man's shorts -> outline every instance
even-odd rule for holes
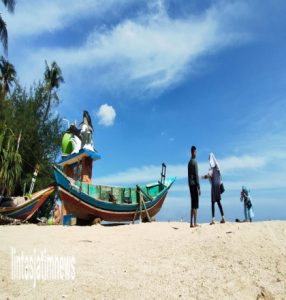
[[[199,199],[198,190],[197,186],[192,186],[190,187],[191,201],[191,208],[194,209],[198,209],[199,207]]]

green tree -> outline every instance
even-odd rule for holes
[[[54,96],[55,91],[51,89],[50,96],[47,98],[47,80],[35,84],[28,90],[24,88],[16,81],[13,86],[9,85],[9,91],[5,96],[0,92],[0,127],[1,138],[5,127],[5,134],[1,143],[0,172],[0,194],[3,190],[5,194],[14,193],[16,196],[22,194],[25,183],[28,191],[30,185],[35,166],[39,166],[39,171],[34,190],[39,190],[45,188],[53,182],[53,165],[59,157],[61,141],[63,130],[60,116],[52,113],[50,101]],[[21,132],[21,139],[18,152],[15,144]],[[15,166],[19,166],[20,160],[21,158],[21,171],[13,166],[13,158]],[[9,142],[7,136],[10,131],[11,136]],[[61,74],[60,77],[59,82],[64,82]],[[58,88],[59,84],[52,84],[54,86]],[[49,77],[45,75],[45,79]],[[45,117],[45,122],[42,121]],[[0,84],[0,91],[2,86]]]
[[[17,145],[14,134],[7,126],[2,126],[0,129],[0,161],[1,165],[0,172],[0,193],[3,195],[11,195],[14,191],[15,187],[15,183],[20,179],[22,168],[22,160],[20,155],[17,150]]]
[[[4,20],[3,21],[2,17],[0,13],[0,39],[2,43],[4,48],[4,52],[7,53],[8,49],[8,34],[6,24]],[[15,4],[15,0],[2,0],[2,2],[6,8],[7,8],[10,13],[12,13],[14,12]]]
[[[10,89],[12,84],[16,82],[16,71],[13,65],[7,60],[2,56],[1,55],[0,62],[0,74],[1,90],[1,94],[5,97],[6,95],[10,93]]]
[[[17,184],[16,192],[19,194],[22,193],[24,184],[30,185],[35,166],[39,164],[39,172],[35,186],[35,190],[39,190],[46,187],[53,182],[53,171],[52,167],[59,155],[63,129],[62,131],[61,118],[57,116],[50,117],[43,125],[42,120],[47,106],[46,87],[44,83],[39,83],[31,88],[28,92],[18,84],[16,86],[9,98],[9,105],[7,113],[10,117],[6,121],[9,127],[12,128],[17,137],[22,130],[22,134],[19,150],[23,160],[23,170],[21,178]]]
[[[64,83],[64,79],[62,75],[62,72],[60,68],[55,61],[53,62],[52,63],[50,68],[48,64],[45,60],[46,67],[44,75],[45,85],[46,83],[47,95],[47,104],[43,119],[43,123],[47,120],[51,105],[51,100],[55,100],[56,103],[60,102],[57,94],[57,90],[58,90],[61,83]]]

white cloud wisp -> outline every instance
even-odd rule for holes
[[[101,105],[97,113],[96,112],[96,116],[98,119],[98,124],[108,127],[113,125],[116,117],[116,113],[114,108],[111,106],[107,104],[102,104],[104,105]]]
[[[157,181],[159,177],[161,169],[161,166],[149,165],[151,166],[144,166],[140,168],[132,168],[125,171],[114,174],[108,175],[103,177],[95,178],[96,182],[104,184],[110,184],[110,185],[146,182]],[[232,174],[235,172],[247,172],[255,170],[262,169],[266,166],[270,158],[267,159],[263,157],[250,156],[246,156],[236,157],[232,156],[223,159],[219,161],[222,171],[224,175]],[[167,173],[168,177],[172,177],[176,176],[178,180],[187,178],[187,165],[183,164],[178,164],[176,165],[171,165],[167,166]],[[201,163],[199,166],[200,175],[206,174],[209,168],[208,163]]]
[[[138,96],[160,93],[184,80],[186,75],[196,71],[196,63],[201,57],[215,53],[229,46],[247,41],[250,37],[237,26],[224,26],[230,23],[235,10],[236,14],[235,22],[246,14],[238,3],[234,2],[217,7],[213,6],[198,16],[191,15],[187,17],[174,19],[169,16],[162,1],[156,11],[153,9],[146,13],[130,19],[124,19],[112,27],[103,29],[96,28],[93,32],[89,32],[86,43],[80,46],[66,48],[52,47],[40,47],[38,50],[23,48],[25,59],[21,61],[19,72],[22,78],[28,78],[32,81],[42,73],[42,66],[45,59],[49,61],[56,60],[62,68],[63,72],[70,82],[76,82],[82,87],[82,81],[92,81],[90,86],[96,86],[100,89],[112,89],[118,91],[126,91],[130,94],[134,93]],[[79,14],[66,13],[67,15],[62,15],[66,10],[53,7],[47,10],[51,15],[55,15],[55,21],[47,24],[54,24],[56,29],[67,25],[57,23],[66,19],[74,22],[79,18]],[[84,11],[83,16],[89,13],[79,4],[73,7],[72,11]],[[88,71],[89,77],[85,76]]]

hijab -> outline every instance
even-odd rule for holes
[[[242,192],[245,193],[245,194],[248,198],[250,195],[250,191],[246,186],[242,186]]]
[[[213,153],[210,153],[209,158],[209,162],[211,170],[212,169],[216,166],[219,171],[220,169],[219,165]]]

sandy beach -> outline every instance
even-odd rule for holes
[[[286,299],[286,221],[271,221],[270,222],[217,224],[213,226],[206,224],[191,230],[189,224],[176,222],[112,226],[97,225],[89,227],[40,226],[36,225],[0,226],[1,243],[0,248],[0,299],[132,299],[136,298],[141,299]],[[33,287],[33,280],[12,280],[12,262],[13,250],[17,254],[22,253],[27,256],[44,252],[51,256],[68,256],[74,258],[74,280],[38,280]]]

